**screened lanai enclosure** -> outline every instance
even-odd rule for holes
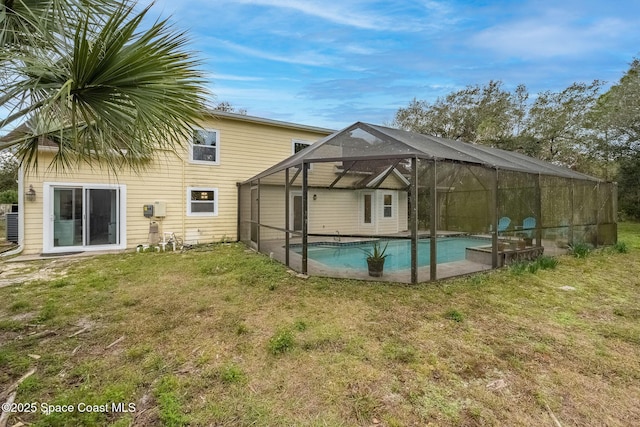
[[[384,271],[376,280],[416,283],[477,272],[540,256],[564,253],[571,244],[586,243],[594,246],[615,244],[617,238],[615,185],[565,168],[516,153],[359,122],[319,141],[260,174],[239,185],[239,240],[301,273],[312,275],[371,279],[366,259],[376,246],[379,251],[385,250]]]

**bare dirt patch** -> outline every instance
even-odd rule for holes
[[[75,258],[73,259],[58,259],[10,262],[5,262],[0,264],[0,288],[40,280],[51,280],[57,278],[63,277],[67,274],[67,270],[70,265],[79,261],[79,259]]]

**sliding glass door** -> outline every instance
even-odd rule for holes
[[[50,184],[48,190],[49,200],[45,207],[48,212],[50,220],[45,226],[44,235],[44,251],[58,252],[65,248],[76,250],[81,249],[85,250],[115,247],[120,246],[122,242],[123,189],[119,187],[113,188],[105,188],[89,185],[78,186]]]
[[[54,214],[53,227],[53,247],[82,246],[83,242],[82,233],[83,211],[83,205],[82,188],[54,188],[53,207]]]
[[[118,244],[118,190],[110,189],[85,189],[85,199],[87,207],[86,236],[86,245],[109,245]]]

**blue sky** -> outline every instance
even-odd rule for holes
[[[171,18],[178,28],[189,32],[194,50],[198,51],[217,101],[226,101],[256,116],[339,129],[356,121],[384,124],[390,122],[398,108],[405,106],[414,98],[430,101],[471,84],[484,84],[491,80],[501,80],[507,90],[524,83],[532,94],[547,90],[562,90],[574,82],[590,82],[596,78],[614,84],[624,74],[633,58],[640,56],[640,0],[523,0],[452,1],[268,0],[156,0],[150,15]]]

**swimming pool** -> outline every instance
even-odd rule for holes
[[[365,251],[372,251],[374,241],[352,243],[336,243],[332,242],[310,243],[308,247],[308,258],[331,268],[344,268],[360,270],[367,270],[366,256]],[[491,239],[463,237],[445,237],[437,239],[437,263],[446,263],[465,259],[465,249],[471,247],[487,246],[491,244]],[[385,271],[399,271],[411,268],[411,240],[389,240],[386,252]],[[430,262],[430,238],[418,240],[418,266],[428,266]],[[299,245],[292,245],[291,249],[297,253],[301,253],[303,248]],[[385,247],[387,241],[381,240],[381,248]]]

